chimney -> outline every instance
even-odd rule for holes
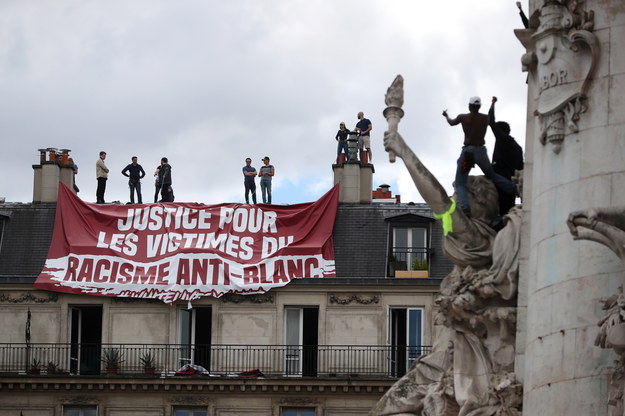
[[[341,157],[337,164],[332,165],[334,177],[334,184],[339,184],[339,202],[358,203],[372,203],[372,182],[374,170],[373,164],[369,163],[368,152],[358,152],[357,145],[358,139],[354,137],[355,132],[350,134],[348,141],[349,153],[348,161]],[[360,160],[358,160],[358,153],[360,153]]]
[[[394,198],[390,189],[390,185],[386,184],[381,184],[376,190],[372,191],[372,196],[373,202],[380,203],[393,203],[397,204],[401,203],[401,199],[400,195],[395,195]]]
[[[56,202],[58,193],[58,184],[60,180],[71,189],[75,194],[79,190],[75,185],[75,171],[74,164],[69,155],[70,149],[65,149],[47,148],[45,149],[39,149],[40,155],[39,165],[32,165],[34,173],[33,202]]]

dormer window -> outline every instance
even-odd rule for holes
[[[389,223],[389,240],[387,277],[429,277],[430,251],[430,239],[431,225],[434,219],[410,214],[388,219]]]

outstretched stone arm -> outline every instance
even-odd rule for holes
[[[597,242],[609,247],[625,263],[625,207],[598,207],[576,211],[571,213],[567,221],[567,225],[574,239],[583,239]]]
[[[426,167],[409,147],[399,133],[386,131],[384,137],[384,142],[385,150],[389,152],[393,152],[402,159],[414,182],[419,192],[434,213],[441,214],[446,212],[450,209],[452,202],[444,188],[437,179]],[[458,206],[452,215],[454,233],[463,231],[471,227],[470,221]]]

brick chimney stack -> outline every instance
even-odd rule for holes
[[[394,196],[390,190],[390,185],[386,184],[381,184],[377,189],[372,191],[372,196],[373,202],[380,202],[389,203],[392,201],[397,204],[401,203],[401,196],[398,194]]]
[[[39,149],[40,156],[39,164],[33,165],[34,173],[33,202],[56,202],[58,194],[58,182],[62,182],[70,188],[74,193],[79,192],[74,180],[75,172],[74,163],[69,155],[70,149],[66,149],[47,148],[45,149]]]

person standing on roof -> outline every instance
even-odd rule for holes
[[[97,180],[96,199],[96,204],[105,204],[104,197],[106,187],[106,183],[108,176],[109,169],[106,167],[105,160],[107,155],[105,151],[100,151],[99,158],[96,163],[96,176]]]
[[[348,160],[348,144],[347,140],[350,130],[345,127],[345,123],[341,122],[335,138],[338,143],[337,150],[337,157],[336,162],[338,165],[340,154],[343,152],[345,155],[345,160]]]
[[[172,184],[172,177],[171,173],[172,167],[168,163],[167,157],[163,157],[161,160],[161,165],[159,171],[159,181],[161,188],[161,202],[173,202],[174,198]]]
[[[372,157],[370,135],[372,129],[372,125],[370,120],[364,117],[364,112],[360,112],[356,115],[359,121],[356,125],[355,130],[359,132],[359,137],[358,146],[361,151],[368,151],[369,161]]]
[[[270,160],[269,156],[265,156],[262,160],[264,164],[260,169],[258,175],[261,179],[260,180],[260,184],[263,203],[272,204],[272,177],[274,176],[275,172],[273,165],[269,164]]]
[[[257,176],[257,172],[255,168],[251,166],[251,158],[247,157],[245,161],[246,165],[242,169],[244,177],[245,195],[245,200],[248,205],[249,203],[249,195],[251,192],[253,204],[257,203],[256,195],[256,191],[255,178]]]
[[[137,196],[137,200],[139,204],[142,204],[141,182],[139,181],[145,176],[145,172],[142,167],[142,166],[138,164],[138,160],[137,156],[132,156],[131,160],[131,164],[129,164],[120,172],[125,176],[129,178],[129,182],[128,183],[130,191],[130,205],[135,203],[134,194],[136,190]]]

